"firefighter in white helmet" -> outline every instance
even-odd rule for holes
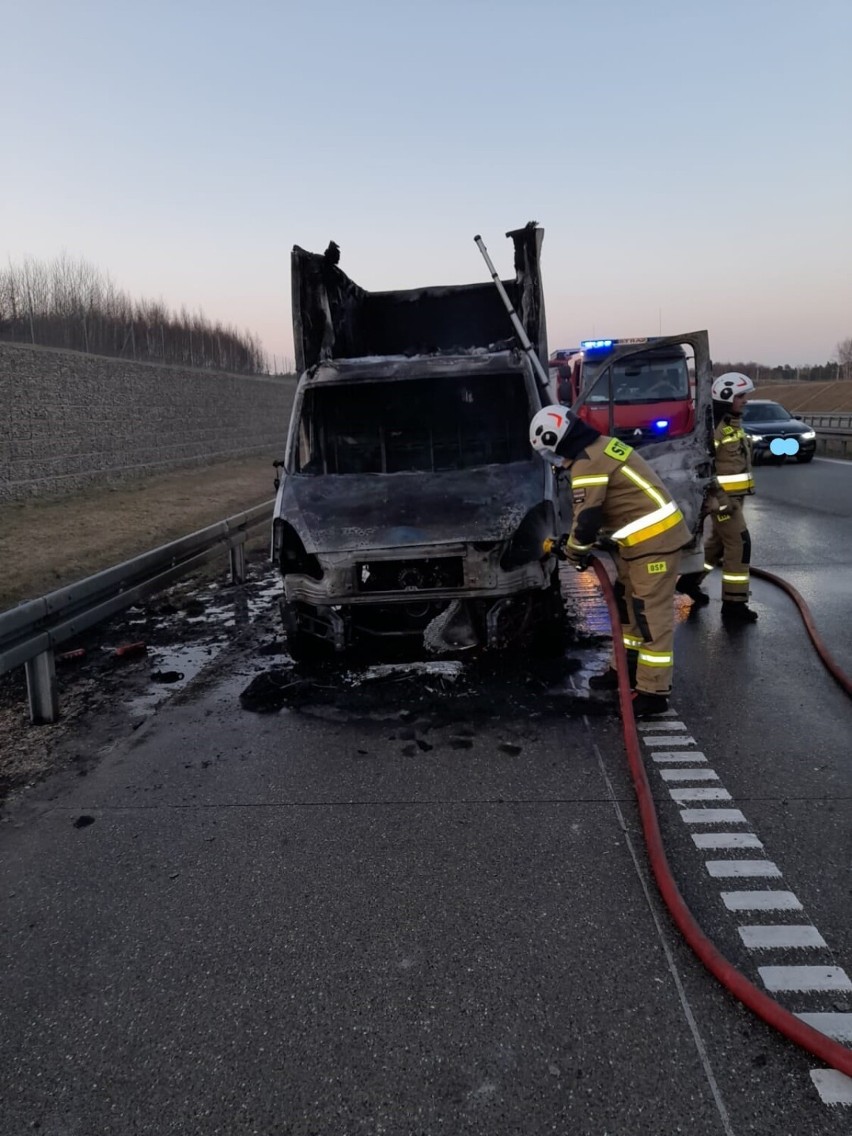
[[[754,492],[750,438],[742,426],[742,414],[747,395],[754,391],[754,383],[747,375],[730,371],[715,379],[711,388],[716,426],[714,437],[716,473],[714,488],[708,496],[712,530],[704,545],[705,571],[683,575],[677,585],[678,592],[690,596],[696,604],[706,604],[710,599],[700,585],[707,573],[720,563],[722,567],[722,617],[730,623],[750,623],[757,620],[759,614],[748,606],[750,574],[751,541],[744,515],[744,497]]]
[[[588,555],[599,538],[606,536],[614,543],[621,632],[635,678],[633,710],[637,718],[666,711],[673,673],[674,595],[680,552],[692,538],[678,506],[656,473],[630,446],[593,429],[562,405],[546,406],[534,416],[530,426],[530,441],[535,450],[554,465],[570,470],[574,511],[571,531],[557,546],[560,555],[581,569],[587,566]],[[618,681],[612,659],[608,671],[589,680],[593,689],[616,689]]]

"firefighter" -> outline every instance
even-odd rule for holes
[[[558,543],[558,553],[581,570],[588,566],[588,554],[599,539],[606,537],[613,543],[618,582],[616,586],[622,636],[635,686],[632,709],[637,718],[666,711],[672,683],[674,616],[673,598],[681,549],[690,543],[691,535],[680,510],[655,472],[630,446],[595,430],[562,405],[544,407],[534,417],[529,428],[532,447],[553,465],[570,470],[574,510],[571,532]],[[618,682],[613,653],[608,671],[589,680],[593,689],[616,689]]]
[[[755,390],[752,380],[744,374],[729,371],[716,379],[711,388],[716,426],[714,437],[716,460],[715,484],[709,496],[712,530],[704,545],[704,572],[684,574],[678,582],[677,590],[702,605],[710,600],[700,585],[705,576],[720,562],[722,567],[722,617],[727,622],[744,624],[756,621],[759,614],[748,606],[751,542],[744,516],[744,497],[754,492],[751,455],[751,440],[742,426],[741,418],[747,395]]]

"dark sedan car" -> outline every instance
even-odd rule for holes
[[[743,414],[743,427],[752,439],[754,460],[781,463],[789,456],[801,463],[810,462],[814,457],[816,446],[816,432],[806,423],[795,418],[780,404],[771,400],[756,399],[747,401]]]

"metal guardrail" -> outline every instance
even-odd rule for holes
[[[812,426],[817,435],[818,452],[824,453],[828,452],[835,453],[839,451],[844,458],[848,456],[852,445],[852,413],[825,413],[797,414],[793,411],[794,416]]]
[[[232,582],[243,583],[245,578],[245,544],[249,530],[271,519],[272,500],[70,585],[0,613],[0,674],[21,665],[26,667],[30,714],[32,723],[53,722],[59,715],[54,652],[56,647],[142,598],[166,587],[228,549]]]
[[[794,417],[798,417],[815,428],[844,430],[852,429],[852,413],[811,413],[798,415],[792,411]]]

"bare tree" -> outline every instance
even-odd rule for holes
[[[836,350],[837,356],[840,366],[840,371],[844,374],[848,375],[852,369],[852,337],[838,342]]]
[[[134,300],[115,286],[112,280],[84,260],[75,261],[64,252],[51,264],[28,258],[19,269],[10,262],[7,270],[0,271],[0,340],[21,341],[94,353],[208,368],[260,374],[269,369],[260,340],[249,331],[239,334],[232,326],[212,325],[200,310],[192,316],[184,305],[179,315],[169,312],[163,301]]]

